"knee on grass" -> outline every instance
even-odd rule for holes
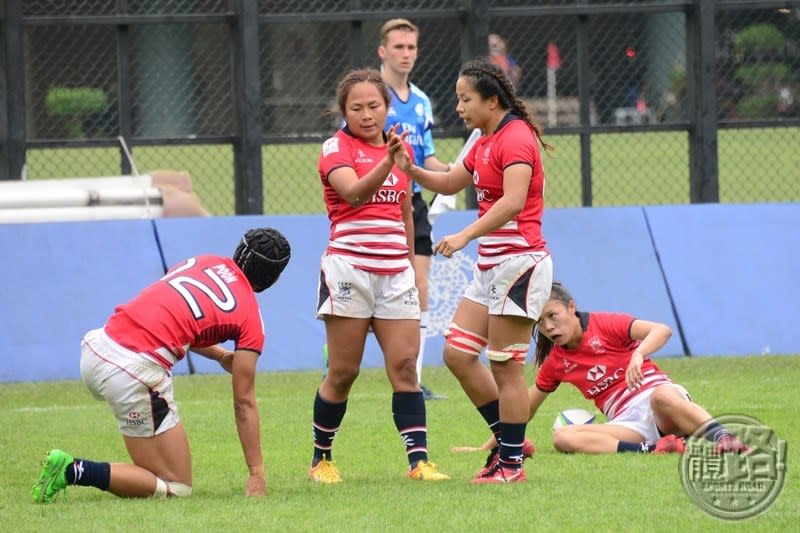
[[[159,478],[156,478],[156,487],[155,492],[153,495],[153,499],[165,499],[169,497],[190,497],[192,493],[192,487],[188,485],[176,482],[171,482],[165,481]]]

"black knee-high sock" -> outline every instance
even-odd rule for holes
[[[636,443],[638,442],[624,441],[618,441],[617,452],[620,453],[648,453],[652,452],[655,448],[656,444],[649,444],[646,442]]]
[[[410,466],[414,467],[419,460],[428,461],[426,417],[426,412],[423,392],[419,392],[394,392],[392,398],[392,406],[393,418],[397,429],[405,445]]]
[[[722,437],[733,435],[727,429],[716,421],[712,421],[707,426],[704,431],[704,437],[708,440],[715,443],[719,441]]]
[[[314,400],[313,413],[313,429],[314,447],[312,461],[312,465],[316,465],[324,456],[330,461],[332,458],[332,446],[334,438],[340,427],[341,422],[345,414],[347,406],[347,401],[340,403],[332,403],[325,400],[319,395],[318,390]]]
[[[521,468],[524,458],[523,451],[526,428],[527,423],[509,423],[499,422],[501,436],[499,456],[500,462],[504,468],[508,468],[517,469]]]
[[[494,400],[486,404],[477,408],[477,409],[486,422],[494,436],[499,446],[501,441],[501,435],[499,413],[499,400]]]
[[[67,484],[95,487],[102,490],[108,490],[110,483],[110,464],[106,462],[96,462],[75,458],[72,464],[67,466],[65,473]]]

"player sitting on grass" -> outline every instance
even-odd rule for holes
[[[261,316],[255,294],[263,291],[275,283],[290,259],[290,245],[281,233],[270,227],[249,230],[241,239],[232,258],[207,255],[192,257],[146,288],[130,302],[117,307],[103,328],[88,332],[82,341],[80,367],[83,381],[96,399],[105,399],[114,414],[133,464],[100,462],[78,459],[61,450],[53,449],[45,457],[38,482],[31,488],[34,502],[48,503],[68,485],[93,486],[121,497],[164,498],[171,496],[189,497],[192,492],[192,470],[189,443],[175,403],[171,368],[185,356],[188,349],[218,362],[223,369],[232,374],[233,400],[237,430],[249,473],[244,494],[261,497],[266,491],[255,388],[256,363],[265,341]],[[229,351],[216,343],[233,340],[236,351]]]
[[[553,444],[557,451],[594,454],[622,452],[657,453],[683,453],[685,446],[685,437],[702,428],[702,435],[715,443],[716,453],[739,453],[748,451],[748,447],[712,418],[705,409],[693,402],[685,389],[671,380],[649,357],[664,346],[671,335],[671,329],[666,324],[637,319],[630,315],[604,312],[579,312],[571,295],[561,283],[554,281],[549,300],[545,305],[537,325],[536,365],[540,366],[534,386],[529,391],[531,420],[549,394],[564,382],[574,385],[605,414],[608,420],[605,424],[566,425],[553,432]],[[452,451],[491,450],[497,445],[493,436],[479,448],[459,447]]]

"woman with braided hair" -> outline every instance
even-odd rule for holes
[[[118,424],[133,464],[100,462],[79,459],[59,449],[50,450],[45,457],[40,476],[32,491],[34,502],[49,503],[68,485],[92,486],[119,496],[144,498],[189,497],[192,492],[192,473],[189,443],[174,400],[172,367],[186,355],[187,349],[218,362],[223,369],[232,374],[233,400],[237,430],[249,473],[245,488],[246,496],[262,496],[266,490],[255,389],[256,364],[265,340],[261,316],[255,294],[265,290],[275,283],[290,259],[290,245],[281,233],[270,227],[249,230],[241,239],[232,258],[209,255],[195,256],[176,266],[130,301],[116,308],[104,327],[87,332],[82,342],[80,367],[83,381],[95,398],[108,402]],[[218,344],[229,340],[235,343],[233,352]]]
[[[473,484],[525,482],[524,459],[533,453],[533,445],[524,438],[528,417],[527,390],[523,372],[533,328],[550,293],[553,266],[541,229],[543,208],[544,178],[541,149],[552,150],[541,139],[541,128],[516,93],[512,83],[501,69],[485,58],[467,62],[461,69],[456,85],[457,111],[468,129],[480,128],[484,133],[461,163],[444,172],[434,172],[415,165],[401,150],[394,153],[394,161],[406,174],[426,188],[441,194],[454,194],[470,184],[474,185],[479,206],[478,219],[456,234],[444,236],[434,247],[434,252],[448,257],[478,238],[478,258],[472,283],[467,289],[445,334],[444,360],[500,444],[474,479]],[[479,356],[485,348],[490,370],[480,362]]]

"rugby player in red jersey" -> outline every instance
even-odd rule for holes
[[[420,340],[420,308],[411,259],[415,253],[410,179],[393,164],[393,152],[402,151],[411,157],[411,148],[395,135],[397,124],[384,133],[390,99],[390,94],[379,72],[372,68],[349,71],[337,85],[337,101],[345,125],[323,144],[318,166],[325,201],[331,223],[329,242],[321,260],[317,317],[325,322],[328,357],[328,370],[316,394],[313,407],[313,453],[308,477],[317,483],[337,483],[343,481],[339,470],[332,460],[332,444],[346,411],[349,392],[358,375],[369,330],[373,331],[382,349],[387,374],[393,390],[391,412],[407,452],[409,478],[424,481],[448,480],[428,458],[425,402],[417,379],[416,364]]]
[[[256,363],[265,341],[262,319],[255,295],[275,283],[290,259],[290,245],[281,233],[270,227],[249,230],[242,238],[231,258],[208,255],[193,257],[171,269],[164,277],[147,287],[128,303],[118,306],[103,328],[89,331],[82,340],[80,369],[83,380],[95,398],[107,400],[119,426],[133,464],[98,462],[76,458],[57,448],[46,454],[39,480],[32,489],[33,500],[46,504],[68,485],[92,486],[122,497],[165,498],[169,496],[188,497],[192,491],[192,470],[189,443],[175,403],[171,369],[189,350],[216,361],[232,375],[233,400],[237,430],[249,472],[244,493],[249,496],[264,496],[266,489],[255,388]],[[227,350],[217,343],[234,341],[234,351]]]
[[[400,150],[393,155],[397,165],[423,187],[441,194],[453,194],[472,184],[475,190],[479,207],[477,220],[456,234],[446,236],[436,243],[434,252],[449,257],[475,239],[479,240],[476,274],[458,307],[446,335],[444,360],[499,442],[499,449],[471,482],[476,483],[508,483],[525,481],[524,460],[533,448],[524,438],[528,418],[527,393],[523,370],[534,324],[548,298],[551,286],[553,265],[541,230],[545,180],[540,148],[552,149],[541,141],[541,128],[518,96],[511,81],[499,67],[484,59],[475,59],[463,65],[456,83],[457,111],[468,129],[478,128],[484,132],[461,163],[444,172],[425,170]],[[478,358],[485,347],[491,371]]]
[[[623,452],[658,453],[683,452],[685,437],[701,429],[704,436],[715,443],[717,453],[747,452],[748,447],[713,419],[705,409],[693,402],[685,388],[674,383],[649,357],[663,347],[673,332],[666,324],[639,319],[625,313],[593,312],[579,312],[572,296],[561,283],[555,282],[538,324],[536,362],[540,367],[535,384],[529,391],[530,418],[533,418],[544,401],[562,383],[571,383],[606,416],[608,422],[603,424],[571,425],[559,427],[553,434],[553,445],[558,451],[593,454]],[[488,449],[494,444],[491,439],[480,448]]]

